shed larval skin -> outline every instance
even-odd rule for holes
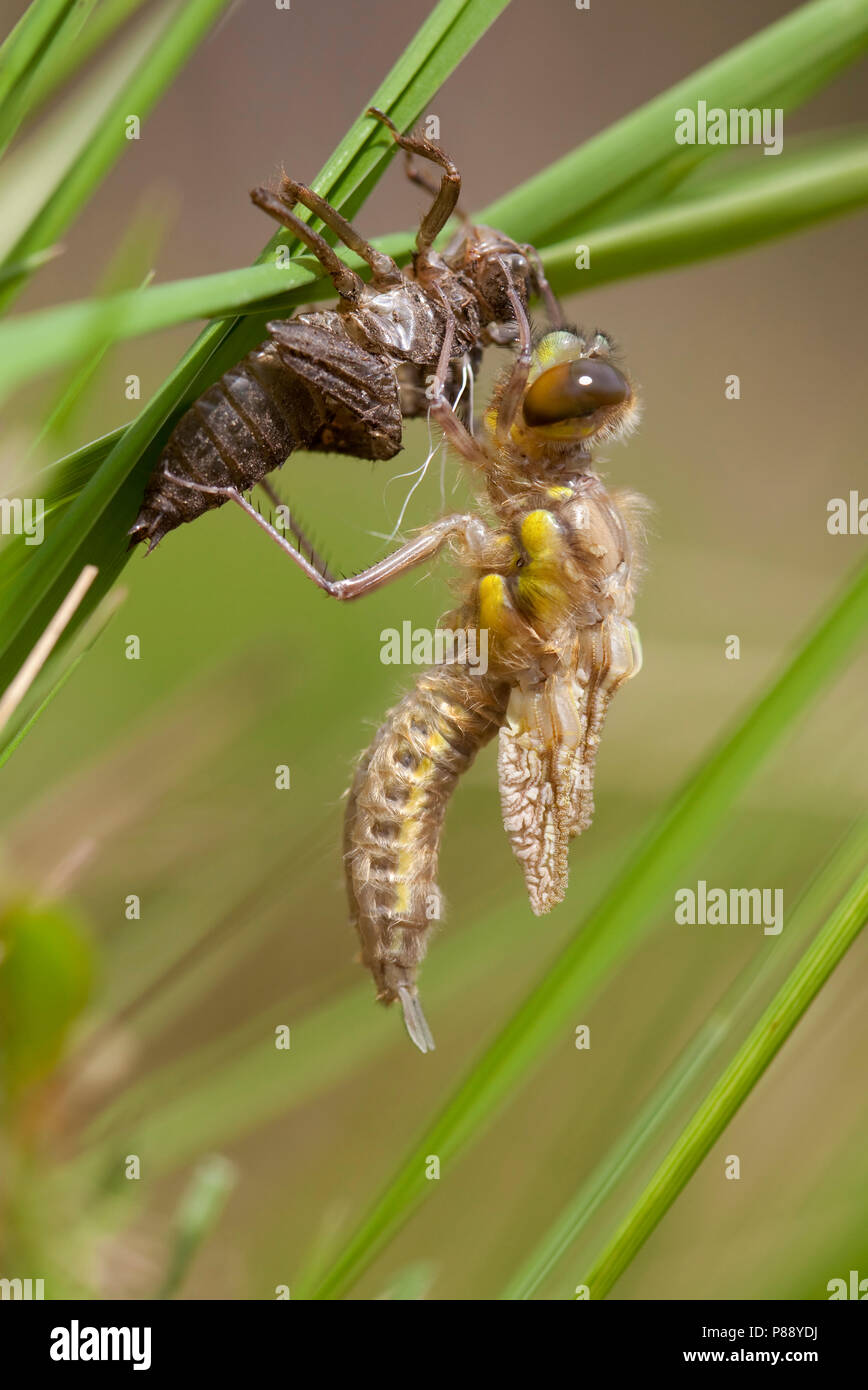
[[[391,257],[379,251],[316,192],[284,175],[279,190],[253,189],[253,202],[299,239],[316,258],[339,294],[336,309],[303,312],[267,323],[269,337],[210,387],[179,419],[149,479],[130,537],[132,546],[145,542],[150,553],[167,533],[259,485],[277,503],[267,479],[296,450],[349,455],[378,462],[393,458],[402,448],[403,421],[428,414],[427,381],[442,359],[442,391],[455,403],[478,368],[484,346],[509,343],[514,332],[513,299],[524,306],[533,295],[544,299],[551,314],[556,306],[536,252],[497,231],[465,221],[442,253],[433,248],[435,239],[456,210],[462,181],[454,163],[437,144],[421,137],[401,135],[384,114],[371,107],[369,114],[387,127],[407,156],[426,160],[442,170],[439,186],[431,186],[410,163],[408,174],[434,197],[420,224],[411,266],[402,270]],[[366,283],[296,211],[305,208],[367,264],[371,283]],[[292,526],[298,545],[326,572],[301,531]]]

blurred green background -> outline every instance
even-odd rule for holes
[[[237,1181],[221,1220],[191,1266],[185,1297],[266,1298],[357,1219],[419,1131],[621,866],[638,832],[741,708],[746,709],[864,552],[865,538],[828,535],[827,502],[865,484],[862,393],[864,215],[744,255],[587,294],[567,303],[569,316],[614,334],[641,388],[645,413],[639,434],[604,458],[606,475],[652,499],[648,567],[637,609],[646,669],[614,702],[600,753],[596,824],[573,848],[570,897],[550,918],[533,919],[500,823],[493,748],[460,785],[447,820],[440,879],[450,910],[421,977],[438,1052],[421,1059],[353,961],[340,862],[342,799],[357,754],[413,674],[379,662],[383,628],[433,624],[450,602],[446,569],[420,574],[344,609],[315,592],[241,514],[213,513],[126,568],[127,596],[109,628],[3,772],[0,800],[5,897],[61,891],[95,941],[95,985],[56,1088],[40,1098],[32,1150],[6,1151],[10,1246],[22,1274],[49,1272],[51,1294],[152,1295],[166,1266],[179,1196],[199,1158],[216,1150],[235,1162]],[[281,168],[311,179],[429,9],[424,1],[388,0],[363,12],[297,1],[289,13],[240,5],[201,48],[22,302],[23,309],[91,293],[134,215],[143,210],[165,230],[153,259],[160,281],[245,264],[271,231],[246,194]],[[574,1022],[591,1025],[591,1051],[577,1052],[570,1032],[358,1285],[356,1296],[378,1296],[410,1265],[430,1298],[492,1298],[608,1149],[750,958],[788,948],[756,927],[680,927],[666,911],[645,943]],[[615,1291],[623,1299],[824,1297],[827,1281],[868,1262],[865,1179],[868,943],[859,943]],[[516,0],[429,106],[464,177],[465,204],[478,208],[791,6],[756,0],[715,7],[614,0],[588,10]],[[812,710],[680,884],[782,888],[787,912],[866,803],[865,657]],[[334,566],[348,573],[379,556],[427,442],[422,423],[407,426],[405,452],[391,465],[295,455],[276,481]],[[137,373],[145,400],[193,336],[187,328],[113,347],[67,440],[69,449],[135,417],[123,383]],[[785,125],[785,138],[866,118],[864,69],[854,68]],[[423,202],[395,164],[357,220],[372,235],[412,225]],[[602,1210],[542,1292],[565,1298],[636,1186],[635,1176]],[[453,462],[432,467],[405,515],[405,530],[469,496]],[[38,429],[58,384],[46,381],[7,410],[0,452],[12,460]],[[123,1181],[125,1155],[141,1155],[142,1179]],[[725,1155],[741,1156],[741,1181],[723,1179]],[[291,1051],[273,1049],[277,1025],[292,1027]],[[276,765],[290,765],[291,791],[275,790]],[[141,920],[125,918],[127,895],[140,895]],[[741,399],[724,398],[728,374],[740,376]],[[127,635],[140,637],[141,659],[125,659]],[[728,636],[741,638],[740,660],[725,659]]]

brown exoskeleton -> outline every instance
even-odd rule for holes
[[[403,420],[427,414],[426,382],[450,345],[441,387],[450,403],[457,398],[465,370],[476,371],[484,345],[509,342],[514,332],[512,298],[525,305],[532,294],[544,297],[554,323],[560,317],[536,252],[489,228],[466,223],[441,255],[432,243],[456,209],[461,181],[457,168],[438,146],[423,138],[401,135],[386,116],[372,108],[370,114],[385,123],[405,152],[433,161],[444,171],[432,204],[419,226],[412,265],[403,273],[392,258],[376,250],[331,206],[310,189],[285,177],[278,192],[255,188],[252,201],[301,239],[331,278],[340,298],[336,309],[306,312],[267,324],[270,337],[211,387],[179,420],[149,480],[138,517],[130,531],[132,545],[146,540],[149,551],[172,529],[231,499],[257,519],[258,515],[242,494],[258,483],[277,501],[263,480],[298,448],[387,461],[401,449]],[[370,284],[340,260],[330,245],[292,210],[300,203],[370,267]],[[297,528],[295,538],[313,554]],[[414,181],[430,186],[411,169]]]

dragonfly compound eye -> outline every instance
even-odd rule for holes
[[[631,397],[631,388],[625,377],[610,363],[601,359],[585,358],[557,365],[546,370],[534,381],[525,394],[523,408],[525,422],[532,427],[543,427],[595,414],[599,410],[623,405]]]

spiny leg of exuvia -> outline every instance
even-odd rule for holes
[[[533,342],[525,307],[511,294],[520,343],[513,363],[498,385],[477,434],[468,431],[444,392],[452,345],[446,340],[430,389],[431,415],[478,481],[485,514],[450,514],[422,528],[407,543],[362,573],[340,580],[326,573],[245,502],[237,498],[291,559],[326,593],[344,602],[370,593],[450,547],[465,576],[463,602],[442,623],[454,633],[488,634],[487,670],[455,660],[427,670],[389,714],[360,762],[349,795],[343,839],[350,914],[361,941],[361,961],[372,973],[380,1002],[400,1000],[408,1033],[423,1053],[435,1046],[419,1001],[415,976],[442,908],[436,876],[440,837],[449,794],[481,748],[497,734],[499,779],[504,826],[523,871],[532,909],[538,915],[549,911],[567,892],[569,841],[591,823],[595,752],[608,704],[618,687],[641,668],[641,648],[631,618],[638,565],[643,500],[630,492],[609,492],[594,469],[591,446],[625,435],[639,415],[634,389],[605,335],[556,330]]]

